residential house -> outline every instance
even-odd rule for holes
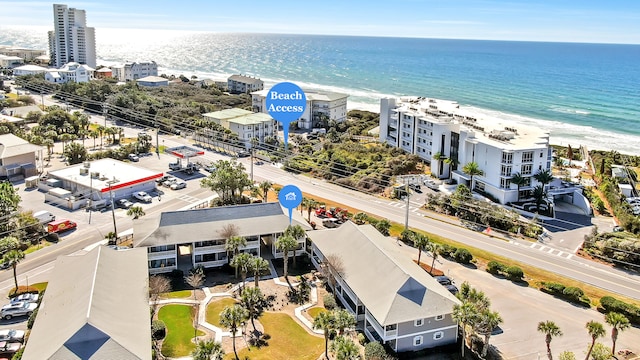
[[[69,82],[73,82],[77,83],[88,82],[93,79],[93,75],[95,70],[87,65],[82,65],[73,61],[72,63],[68,63],[59,69],[49,70],[45,73],[45,80],[52,83],[63,84]]]
[[[204,119],[209,120],[219,125],[237,135],[239,140],[249,148],[251,139],[256,138],[260,143],[264,142],[266,137],[273,137],[277,135],[274,125],[274,120],[270,115],[261,113],[254,113],[247,110],[235,108],[203,114]],[[198,141],[206,143],[210,142],[213,137],[206,129],[202,129],[196,136]]]
[[[148,274],[145,261],[146,255],[143,249],[133,249],[117,251],[103,246],[99,246],[82,255],[71,255],[58,257],[56,262],[22,357],[25,360],[70,360],[93,359],[152,360],[151,334],[148,292]]]
[[[81,64],[85,64],[93,68],[96,68],[96,53],[95,28],[91,27],[87,27],[85,10],[70,8],[62,4],[53,4],[53,8],[54,30],[48,32],[49,45],[51,65],[55,67],[60,67],[64,64],[71,62],[76,62]]]
[[[417,155],[431,165],[432,174],[442,179],[449,178],[460,184],[466,184],[473,190],[490,195],[501,203],[515,202],[519,199],[529,197],[532,190],[539,183],[533,178],[537,172],[551,169],[552,150],[549,144],[549,132],[542,129],[518,125],[501,119],[482,116],[460,108],[456,102],[418,97],[399,98],[381,98],[380,141]],[[474,161],[483,173],[472,177],[462,171],[465,165]],[[520,195],[517,186],[510,182],[516,173],[520,173],[526,180],[524,185],[520,186]],[[454,163],[443,161],[450,158]]]
[[[252,92],[261,90],[265,87],[263,81],[258,78],[242,75],[233,75],[228,78],[227,83],[227,90],[231,93],[244,93],[248,94]]]
[[[169,80],[165,78],[156,76],[147,76],[137,80],[137,84],[143,86],[153,87],[164,86],[168,86],[169,84]]]
[[[306,106],[305,111],[298,120],[298,127],[302,129],[327,128],[329,121],[342,122],[347,119],[347,101],[348,95],[340,93],[318,90],[305,90],[304,91],[306,98]],[[261,91],[252,92],[252,104],[253,110],[257,112],[268,113],[266,106],[266,97],[269,90],[266,89]]]
[[[134,221],[134,248],[143,247],[147,248],[149,272],[153,274],[167,272],[177,269],[182,263],[188,269],[198,266],[211,267],[219,267],[227,264],[230,260],[225,249],[226,239],[222,234],[226,226],[236,226],[238,236],[242,236],[247,240],[247,244],[238,250],[260,256],[262,246],[270,252],[274,258],[282,258],[284,253],[276,247],[276,241],[290,224],[300,225],[306,230],[311,229],[298,214],[294,214],[294,220],[291,222],[278,202],[270,202],[177,211],[164,212],[155,217],[145,217]],[[299,239],[295,254],[299,256],[305,253],[305,239]]]
[[[109,78],[113,77],[113,73],[111,69],[107,67],[103,67],[95,71],[95,77],[100,79]]]
[[[43,166],[42,162],[43,156],[43,147],[32,144],[25,140],[13,134],[0,135],[0,177],[4,177],[17,180],[26,177],[35,176],[38,172],[38,167],[42,171]]]
[[[120,81],[124,82],[129,81],[135,81],[139,79],[151,76],[158,77],[158,67],[156,61],[151,61],[149,62],[135,62],[118,65],[111,66],[113,77]]]
[[[308,232],[311,243],[311,261],[319,269],[330,269],[332,280],[328,282],[333,288],[334,293],[348,311],[357,318],[358,328],[362,329],[369,340],[382,342],[397,352],[414,351],[451,344],[457,342],[458,328],[456,321],[452,318],[453,306],[460,303],[458,299],[414,262],[409,255],[390,238],[382,235],[371,225],[356,225],[350,221],[337,228]],[[340,269],[332,266],[331,261],[342,263]]]

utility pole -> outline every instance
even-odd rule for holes
[[[104,126],[106,129],[107,125],[107,121],[108,109],[108,105],[107,103],[103,103],[103,110]]]
[[[406,199],[406,203],[405,222],[405,230],[409,230],[409,201],[410,195],[408,183],[408,177],[405,177],[405,185]]]
[[[90,162],[86,161],[85,164],[90,177],[90,193],[88,202],[89,212],[89,219],[88,223],[90,224],[91,223],[92,209],[93,203],[92,205],[93,197],[93,192],[92,181],[93,177],[90,170]]]
[[[111,204],[111,209],[113,222],[115,237],[116,242],[117,244],[118,235],[115,214],[113,197],[112,192],[112,184],[117,182],[119,181],[114,179],[107,182],[109,186],[109,193]]]
[[[156,153],[159,157],[159,128],[157,123],[157,119],[158,113],[156,113],[154,117],[154,125],[156,132]]]

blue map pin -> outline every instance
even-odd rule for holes
[[[289,219],[291,225],[293,210],[301,204],[303,197],[301,190],[297,186],[293,185],[286,185],[279,191],[278,198],[281,205],[288,210]]]
[[[290,82],[284,82],[274,85],[267,94],[266,101],[267,112],[276,120],[282,123],[284,134],[285,148],[288,148],[288,134],[290,123],[299,119],[305,111],[306,107],[306,96],[300,87]]]

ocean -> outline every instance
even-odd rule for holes
[[[159,65],[160,73],[222,79],[235,72],[260,77],[267,87],[281,81],[291,81],[305,88],[330,90],[349,94],[349,107],[379,112],[379,99],[383,97],[409,95],[430,97],[457,101],[460,105],[490,117],[498,117],[549,130],[552,144],[577,146],[584,145],[591,149],[617,150],[622,153],[640,155],[640,45],[494,41],[336,36],[224,33],[96,28],[98,64],[107,65],[129,61],[155,60]],[[0,44],[47,49],[46,27],[0,27]]]

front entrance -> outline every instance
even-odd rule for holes
[[[186,274],[193,268],[192,255],[192,244],[182,244],[178,246],[178,254],[177,265],[178,269],[182,271]]]

